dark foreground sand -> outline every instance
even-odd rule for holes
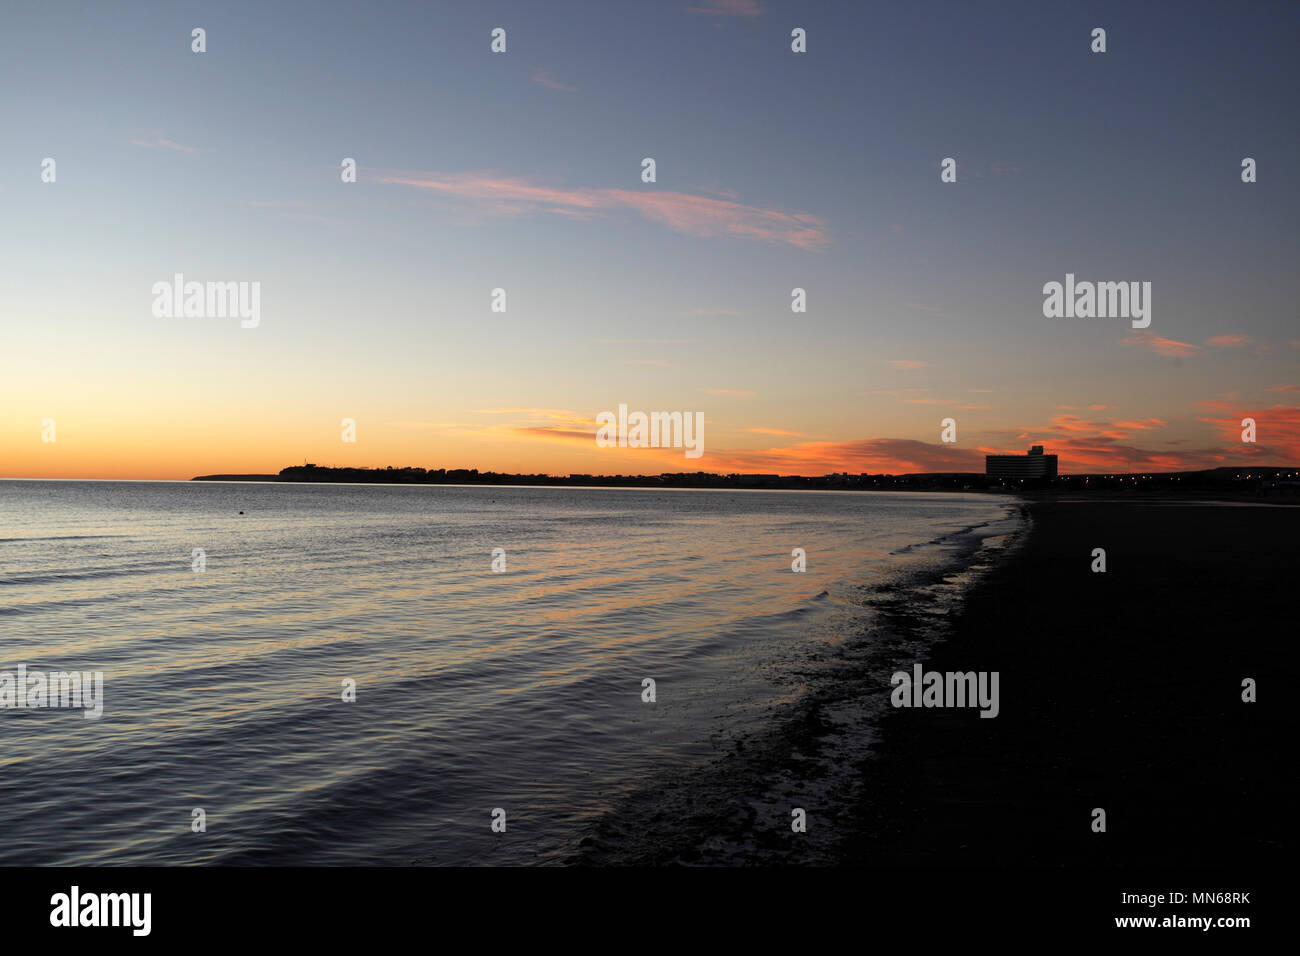
[[[1295,708],[1296,574],[1300,552],[1300,507],[1075,499],[1032,501],[1032,529],[1022,548],[989,574],[971,594],[951,636],[924,661],[927,669],[1000,671],[1001,714],[984,720],[972,709],[892,709],[883,725],[883,743],[863,766],[867,790],[844,862],[859,865],[1171,865],[1278,863],[1291,844],[1294,787],[1295,740],[1284,738],[1280,725]],[[1241,681],[1256,678],[1259,702],[1243,704]],[[1108,572],[1091,573],[1091,551],[1106,548]],[[1107,833],[1091,831],[1092,809],[1106,809]]]

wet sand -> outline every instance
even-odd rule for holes
[[[1248,865],[1279,862],[1289,844],[1295,792],[1281,783],[1290,772],[1295,746],[1279,730],[1296,682],[1294,577],[1300,539],[1300,507],[1074,498],[1029,501],[1033,525],[1024,543],[972,590],[948,638],[923,660],[927,670],[1000,671],[1000,716],[982,720],[975,709],[897,709],[885,717],[880,744],[861,767],[867,785],[844,863],[871,866]],[[1259,702],[1242,702],[1242,679],[1257,679]],[[1091,572],[1091,551],[1106,549],[1107,572]],[[1092,832],[1092,810],[1106,810],[1106,833]],[[886,625],[904,631],[910,626],[904,614]]]

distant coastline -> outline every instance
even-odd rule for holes
[[[222,481],[391,484],[506,485],[600,487],[760,489],[787,490],[940,491],[1007,493],[1043,492],[1108,493],[1139,491],[1161,495],[1274,496],[1300,498],[1300,466],[1224,467],[1200,471],[1160,473],[1098,473],[1063,475],[1048,479],[1023,480],[1005,479],[980,473],[834,474],[818,476],[692,472],[666,473],[656,475],[516,474],[468,469],[427,469],[413,466],[376,468],[336,467],[308,464],[286,467],[277,474],[218,474],[197,476],[191,481]]]

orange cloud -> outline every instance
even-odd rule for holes
[[[838,471],[897,474],[936,471],[983,472],[984,457],[976,450],[959,448],[943,443],[934,444],[911,439],[875,438],[835,442],[806,442],[791,446],[754,450],[708,450],[702,460],[708,470],[790,474],[822,474]]]
[[[566,189],[537,186],[521,178],[500,177],[489,173],[399,173],[378,174],[377,182],[402,186],[463,201],[480,203],[487,210],[504,216],[538,212],[576,215],[581,218],[625,208],[683,234],[700,237],[727,236],[786,244],[812,251],[830,242],[822,220],[810,214],[782,212],[732,201],[671,191],[614,189]]]
[[[588,444],[594,444],[597,425],[593,419],[590,429],[579,430],[551,425],[523,426],[512,426],[509,430],[513,433],[527,437],[566,441],[578,441]]]
[[[1131,421],[1107,422],[1092,421],[1075,415],[1059,415],[1050,419],[1050,427],[1056,434],[1066,436],[1088,436],[1110,440],[1120,440],[1131,437],[1134,432],[1147,431],[1165,426],[1167,422],[1155,418]]]
[[[1264,461],[1269,464],[1284,465],[1300,462],[1300,406],[1275,405],[1270,408],[1255,410],[1245,407],[1235,408],[1227,415],[1203,417],[1198,420],[1215,425],[1222,440],[1229,444],[1235,454],[1243,454]],[[1243,427],[1241,423],[1244,418],[1253,418],[1256,423],[1256,442],[1252,444],[1241,441]],[[1227,402],[1197,402],[1197,404],[1227,411],[1232,408]]]
[[[1092,421],[1076,415],[1058,415],[1051,418],[1048,425],[1017,434],[1014,440],[1031,444],[1043,444],[1047,453],[1058,455],[1061,473],[1140,470],[1167,471],[1185,470],[1199,465],[1192,464],[1187,454],[1141,448],[1125,441],[1136,435],[1163,427],[1168,423],[1156,418],[1128,421]],[[1024,454],[1025,445],[987,449],[991,453]],[[1204,451],[1192,454],[1208,454]]]
[[[1121,340],[1122,345],[1145,347],[1161,355],[1176,357],[1184,357],[1199,352],[1199,347],[1191,344],[1152,335],[1136,335]]]
[[[1230,334],[1213,337],[1207,340],[1206,344],[1215,347],[1238,347],[1248,345],[1252,343],[1253,339],[1250,335],[1242,334]]]

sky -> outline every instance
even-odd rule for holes
[[[1297,254],[1300,67],[1293,56],[1300,6],[1262,3],[787,3],[770,0],[482,3],[5,3],[0,29],[0,477],[179,479],[209,473],[270,473],[292,464],[443,467],[533,473],[983,471],[983,455],[1045,445],[1066,472],[1300,464],[1300,273]],[[618,408],[704,414],[704,450],[598,447],[595,418]],[[1075,280],[1151,282],[1151,321],[1044,316],[1044,284]],[[237,315],[157,316],[154,284],[186,281],[259,283],[259,316],[250,328]],[[1256,159],[1257,182],[1242,183],[1242,158]],[[941,161],[956,159],[956,182],[941,182]],[[1256,419],[1256,442],[1241,441],[1244,417]],[[806,53],[791,51],[793,29],[806,30]],[[805,289],[807,311],[792,312],[792,289]],[[506,52],[491,52],[493,29],[505,29]],[[1106,29],[1106,53],[1092,52],[1095,27]],[[343,159],[356,160],[356,182],[343,182]],[[956,442],[940,440],[945,418],[956,422]],[[505,312],[492,311],[493,289],[505,289]],[[655,182],[642,181],[645,157],[655,159]]]

